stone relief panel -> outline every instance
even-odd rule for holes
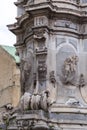
[[[59,44],[59,46],[57,46],[56,64],[57,77],[56,81],[58,82],[58,96],[57,103],[63,103],[69,106],[82,107],[87,105],[87,97],[86,90],[87,88],[86,77],[85,70],[86,72],[85,64],[87,60],[86,61],[85,56],[86,52],[79,52],[82,54],[79,54],[77,42],[77,40],[69,38],[67,38],[66,43]],[[83,66],[82,64],[83,62]]]
[[[71,29],[78,30],[78,24],[74,23],[70,20],[55,20],[54,25],[54,27],[61,27],[70,28]]]
[[[43,26],[46,25],[44,26],[48,25],[48,20],[46,16],[37,16],[39,17],[35,17],[34,20],[34,26]]]
[[[75,85],[73,84],[76,79],[75,80],[76,76],[76,72],[77,68],[76,65],[77,67],[78,57],[75,55],[71,56],[70,58],[70,56],[67,58],[66,58],[62,67],[62,75],[61,79],[64,84],[68,84]]]
[[[66,82],[67,80],[65,80],[65,78],[63,78],[64,75],[66,77],[68,78],[67,76],[69,76],[70,80],[72,79],[71,77],[72,77],[71,69],[72,69],[72,67],[69,67],[72,66],[76,68],[73,68],[73,72],[77,71],[77,67],[75,65],[77,65],[77,60],[78,59],[75,50],[71,45],[67,44],[66,43],[62,45],[62,47],[60,47],[59,51],[57,52],[57,57],[56,57],[56,60],[57,60],[57,65],[56,65],[57,67],[56,70],[57,70],[57,76],[59,77],[63,84],[64,83],[64,80]],[[73,77],[76,78],[74,74]],[[70,75],[67,75],[67,74],[70,74]],[[68,69],[70,70],[68,71]],[[67,74],[65,74],[66,72]],[[71,61],[72,61],[72,64]],[[74,69],[76,69],[74,70]],[[67,72],[68,71],[68,73]],[[71,59],[71,60],[70,60]],[[71,65],[70,64],[71,64]],[[68,65],[68,66],[67,66]],[[70,65],[70,66],[69,66]],[[70,71],[70,72],[69,72]],[[67,76],[66,76],[67,75]],[[70,75],[71,75],[71,76]],[[75,80],[74,80],[75,81]]]

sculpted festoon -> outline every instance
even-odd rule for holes
[[[48,130],[52,129],[63,130],[83,130],[87,129],[86,124],[87,120],[86,116],[84,117],[83,113],[87,114],[87,82],[86,84],[87,76],[87,18],[87,0],[28,0],[24,0],[22,1],[20,0],[14,4],[18,7],[18,14],[16,23],[8,26],[11,31],[17,36],[17,41],[15,45],[18,54],[20,58],[21,84],[21,97],[18,108],[24,115],[23,121],[19,115],[19,118],[16,117],[18,123],[20,128],[24,127],[23,129],[35,129],[37,130],[41,129]],[[29,125],[25,128],[24,121]],[[70,124],[72,124],[72,129],[70,125]]]

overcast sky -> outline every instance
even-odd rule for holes
[[[14,2],[18,1],[16,0],[2,0],[0,3],[0,44],[5,45],[12,45],[16,43],[16,38],[14,34],[9,31],[6,25],[11,24],[15,22],[16,22],[15,18],[17,15],[16,16],[17,12],[17,9],[15,5],[14,6]]]

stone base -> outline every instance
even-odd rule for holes
[[[80,113],[78,110],[78,113],[70,112],[45,112],[41,110],[36,110],[32,111],[26,111],[22,113],[19,113],[15,116],[11,117],[8,128],[8,130],[87,130],[87,113]]]

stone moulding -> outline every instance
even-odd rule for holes
[[[12,121],[12,117],[11,119],[11,123],[9,128],[8,126],[8,130],[28,130],[26,129],[33,130],[62,130],[64,125],[65,124],[68,130],[68,126],[69,128],[68,124],[70,125],[71,124],[74,128],[78,126],[79,125],[80,125],[79,128],[85,130],[86,127],[87,129],[86,123],[87,125],[87,114],[84,114],[86,115],[79,113],[81,114],[69,113],[70,112],[64,113],[66,112],[62,113],[64,112],[60,113],[62,112],[58,113],[59,112],[55,113],[47,113],[41,110],[37,111],[37,110],[32,111],[34,110],[30,111],[26,111],[20,114],[20,112]],[[14,122],[15,119],[15,124]]]
[[[60,104],[62,105],[58,104],[53,104],[50,111],[53,113],[57,113],[55,112],[61,113],[59,112],[63,113],[61,112],[66,113],[67,112],[72,113],[76,113],[76,114],[80,113],[84,115],[85,114],[87,114],[87,107],[83,108],[85,107],[79,107],[81,106],[75,107],[73,105],[73,107],[65,105]]]
[[[25,6],[25,10],[28,12],[31,12],[32,10],[32,12],[37,9],[38,10],[39,9],[43,9],[41,8],[45,9],[48,9],[56,13],[63,13],[75,15],[79,17],[80,16],[84,16],[82,15],[86,16],[86,15],[85,11],[86,13],[85,9],[83,10],[80,9],[84,7],[83,6],[82,7],[77,5],[78,4],[74,4],[66,2],[62,1],[64,2],[57,1],[59,2],[56,3],[58,4],[54,4],[55,3],[57,2],[48,2],[39,4],[39,6],[38,8],[38,4],[36,4],[29,6]],[[70,4],[72,7],[73,8],[69,8],[69,6]],[[62,4],[65,4],[63,8],[62,6],[61,3]],[[61,5],[61,7],[58,5],[56,5],[59,4]],[[87,6],[85,6],[86,9],[87,7]],[[68,8],[64,8],[67,7],[68,7]]]

